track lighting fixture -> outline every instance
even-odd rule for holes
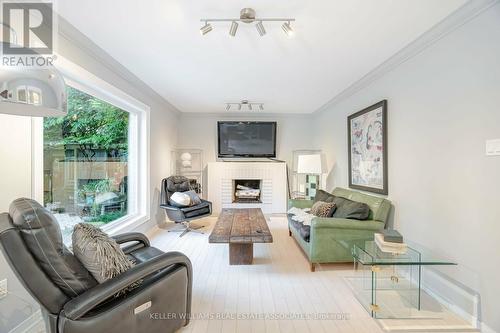
[[[256,28],[258,32],[261,37],[265,35],[266,33],[266,31],[263,25],[262,21],[260,21],[256,24]]]
[[[200,28],[200,34],[203,35],[207,34],[208,32],[212,31],[213,27],[212,29],[212,26],[207,22],[206,21],[204,26]]]
[[[232,102],[226,103],[226,111],[230,111],[230,110],[232,106],[236,106],[238,110],[239,111],[241,111],[245,106],[248,111],[253,111],[254,107],[258,107],[260,111],[264,111],[264,104],[262,103],[250,102],[247,100],[243,100],[240,102]]]
[[[238,28],[238,23],[234,21],[231,24],[231,26],[229,32],[230,36],[235,36]]]
[[[294,33],[294,32],[290,24],[290,22],[286,22],[282,24],[282,29],[288,37],[292,37]]]
[[[206,23],[200,30],[200,34],[205,35],[213,29],[209,22],[231,22],[230,30],[229,31],[229,35],[234,37],[236,34],[239,26],[238,22],[241,22],[249,24],[256,22],[255,26],[260,36],[264,36],[266,34],[266,30],[264,27],[263,22],[284,22],[282,26],[283,31],[290,37],[293,35],[293,29],[289,23],[296,20],[293,18],[256,18],[256,13],[254,9],[250,8],[243,8],[240,12],[240,18],[204,18],[199,21]]]

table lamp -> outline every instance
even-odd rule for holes
[[[299,192],[304,193],[307,197],[311,198],[315,197],[319,185],[320,175],[324,172],[324,168],[322,154],[306,154],[298,156],[297,165],[297,174],[306,174],[306,185],[299,185]]]

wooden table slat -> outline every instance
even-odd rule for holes
[[[262,211],[258,208],[250,208],[246,209],[223,209],[213,230],[209,238],[209,243],[269,243],[273,241],[272,236]]]

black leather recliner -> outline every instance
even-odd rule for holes
[[[189,179],[183,176],[172,176],[162,180],[161,189],[160,207],[166,210],[166,214],[171,221],[182,224],[182,228],[178,229],[170,229],[169,232],[181,231],[180,237],[184,236],[189,231],[204,233],[198,230],[204,226],[197,226],[195,227],[190,225],[190,221],[211,215],[212,211],[212,203],[206,200],[201,199],[201,203],[193,206],[181,208],[171,205],[170,200],[171,195],[176,192],[185,192],[191,190],[190,186]]]
[[[173,332],[189,323],[191,307],[192,279],[192,269],[190,261],[186,256],[178,252],[165,253],[151,246],[148,239],[141,233],[126,233],[113,238],[123,246],[124,252],[136,263],[134,267],[114,278],[99,284],[72,253],[63,244],[59,226],[53,215],[32,199],[17,199],[11,205],[8,213],[0,214],[0,244],[7,260],[19,279],[34,298],[41,306],[48,333],[107,333],[140,332],[157,333]],[[135,282],[142,280],[141,284],[133,290],[116,295]]]

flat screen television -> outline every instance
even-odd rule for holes
[[[276,132],[277,122],[260,122],[238,121],[218,121],[218,158],[225,158],[251,157],[270,158],[276,158]]]

